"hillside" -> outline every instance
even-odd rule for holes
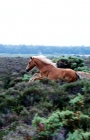
[[[33,74],[38,71],[35,67],[29,74],[25,70],[26,66],[29,60],[29,58],[17,57],[10,57],[4,58],[6,57],[0,57],[0,113],[0,140],[11,140],[9,139],[18,140],[78,140],[90,140],[90,81],[88,80],[79,80],[75,82],[71,83],[64,83],[56,82],[45,79],[41,81],[36,81],[33,83],[28,83],[29,78],[32,77]],[[90,59],[85,59],[86,64],[90,64]]]

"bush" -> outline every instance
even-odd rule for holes
[[[43,139],[46,137],[49,137],[57,135],[57,134],[62,128],[63,127],[64,129],[68,128],[68,132],[70,132],[74,131],[73,136],[71,137],[71,136],[69,133],[69,137],[68,140],[74,140],[69,138],[72,138],[72,137],[75,138],[75,136],[74,136],[75,134],[77,139],[79,133],[76,133],[78,132],[74,130],[81,128],[82,132],[83,132],[83,125],[86,121],[87,122],[86,126],[88,127],[88,124],[90,120],[90,117],[88,115],[84,115],[83,113],[79,111],[75,112],[67,110],[65,111],[57,111],[51,114],[48,118],[44,118],[40,117],[36,114],[36,115],[33,120],[33,126],[36,127],[37,132],[39,137]],[[86,139],[84,136],[85,140],[90,137],[90,133],[87,133],[87,137]],[[81,133],[81,135],[85,136],[85,134],[86,133]],[[82,138],[81,140],[83,140],[83,139],[84,138],[80,136]]]
[[[79,67],[83,67],[84,65],[84,60],[80,58],[72,56],[68,56],[70,57],[60,57],[57,62],[57,67],[60,68],[68,68],[75,69],[75,70]]]

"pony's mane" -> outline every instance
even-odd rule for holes
[[[33,56],[31,57],[36,58],[42,61],[47,64],[54,65],[52,66],[56,67],[56,63],[54,63],[49,59],[45,57],[47,56],[41,55],[37,56]]]

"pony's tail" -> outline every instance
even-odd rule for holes
[[[78,79],[86,79],[90,80],[90,73],[85,72],[81,71],[76,71],[76,73],[78,77]]]

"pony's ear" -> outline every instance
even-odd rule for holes
[[[33,59],[32,55],[30,58],[31,59]]]

